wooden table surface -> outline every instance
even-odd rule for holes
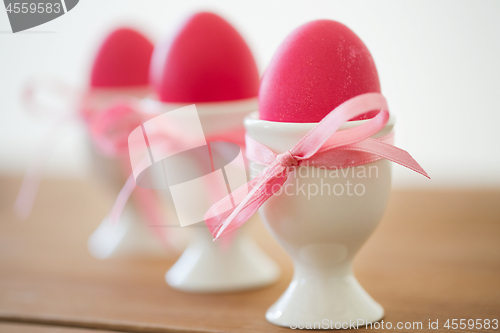
[[[172,289],[164,283],[164,273],[176,259],[142,258],[99,261],[91,257],[86,248],[87,238],[106,214],[112,199],[96,184],[72,180],[47,180],[43,182],[31,217],[25,221],[17,220],[11,207],[20,184],[20,179],[0,177],[0,332],[40,332],[81,333],[101,331],[144,332],[289,332],[291,330],[270,325],[264,318],[265,311],[287,287],[292,275],[291,262],[260,225],[254,228],[260,244],[282,267],[282,277],[276,284],[259,290],[225,294],[204,295],[183,293]],[[432,332],[463,331],[500,331],[496,330],[450,330],[442,327],[447,319],[500,319],[500,190],[435,191],[393,191],[386,213],[379,227],[355,259],[355,272],[361,284],[386,310],[385,322],[423,322],[423,330],[383,330],[400,332],[428,331],[428,322],[439,320],[439,329]]]
[[[32,332],[41,333],[110,333],[114,331],[109,331],[101,330],[74,328],[69,327],[48,325],[30,324],[18,323],[0,322],[0,332],[19,333],[34,333]]]

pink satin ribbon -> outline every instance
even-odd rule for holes
[[[135,109],[128,103],[124,101],[112,105],[104,110],[89,117],[85,117],[89,133],[92,140],[97,149],[104,155],[112,157],[120,156],[124,156],[128,157],[128,137],[130,133],[134,129],[149,119]]]
[[[369,163],[383,158],[392,161],[430,178],[420,165],[407,152],[392,145],[392,134],[376,139],[369,138],[384,128],[389,119],[388,105],[385,98],[380,93],[367,93],[353,98],[340,105],[328,114],[291,149],[281,154],[276,154],[268,148],[247,136],[246,140],[247,148],[247,157],[251,160],[267,166],[258,176],[212,206],[205,215],[205,222],[215,239],[236,229],[249,220],[262,204],[279,191],[288,178],[289,173],[296,167],[303,166],[312,166],[330,169],[345,168]],[[376,116],[359,126],[344,130],[338,131],[342,125],[351,119],[373,110],[380,111]],[[243,198],[238,204],[232,205],[234,198]]]
[[[127,202],[137,186],[133,173],[131,173],[118,195],[112,208],[110,214],[111,221],[114,223],[118,222]],[[245,151],[245,131],[243,127],[237,127],[224,132],[220,132],[209,136],[206,139],[207,144],[218,141],[234,143],[240,146],[243,152]],[[177,142],[181,142],[185,139],[189,139],[189,137],[184,137],[181,136],[157,138],[155,142],[164,142],[166,151],[170,148],[175,149]],[[142,189],[145,193],[148,190]],[[208,184],[206,185],[209,187],[212,185]]]
[[[90,136],[94,144],[101,153],[109,157],[114,157],[118,159],[122,167],[123,174],[127,175],[131,173],[131,168],[128,153],[128,136],[133,130],[144,122],[150,119],[151,115],[145,114],[136,104],[137,101],[133,98],[124,98],[99,113],[87,113],[85,118]],[[117,203],[121,209],[119,213],[112,209],[110,217],[113,223],[119,220],[121,213],[129,199],[132,196],[137,206],[139,213],[166,247],[172,250],[172,246],[165,238],[165,231],[163,227],[167,218],[161,209],[161,203],[156,192],[147,189],[137,188],[133,178],[129,177],[118,195]]]
[[[33,113],[45,115],[55,114],[53,107],[47,106],[37,99],[37,94],[41,92],[47,92],[55,98],[61,100],[70,95],[75,99],[79,100],[74,107],[70,105],[69,99],[64,107],[60,108],[56,113],[63,114],[60,118],[50,129],[42,140],[36,154],[25,175],[15,203],[15,210],[19,217],[25,219],[30,215],[42,175],[43,166],[51,150],[61,138],[60,131],[72,120],[82,120],[86,125],[91,139],[100,154],[119,160],[124,174],[130,174],[130,168],[127,141],[129,133],[136,127],[151,117],[141,112],[140,108],[135,107],[136,99],[126,96],[119,96],[106,107],[99,109],[92,107],[93,97],[91,93],[82,93],[62,82],[51,80],[43,81],[29,81],[23,92],[23,100],[27,110]],[[165,219],[161,211],[159,199],[156,192],[140,189],[133,193],[134,200],[141,215],[149,224],[166,247],[172,247],[165,239],[164,232],[159,228]],[[70,109],[75,109],[79,112],[62,113]],[[132,190],[128,195],[132,196]]]
[[[60,140],[61,134],[61,130],[71,122],[76,116],[72,113],[67,113],[71,109],[68,96],[75,98],[82,93],[60,81],[51,79],[31,79],[26,83],[22,92],[22,100],[24,108],[29,112],[37,115],[50,116],[55,116],[59,119],[54,122],[41,140],[32,160],[27,169],[14,205],[14,209],[17,215],[22,219],[26,219],[30,215],[37,193],[42,175],[42,171],[46,161],[53,149]],[[40,94],[51,96],[56,100],[65,100],[66,105],[56,107],[47,105],[40,100]]]
[[[42,176],[43,167],[52,150],[61,139],[61,131],[73,120],[83,120],[86,125],[92,140],[100,152],[108,156],[117,156],[126,153],[121,144],[123,140],[118,136],[114,135],[117,131],[115,127],[120,123],[120,117],[126,113],[122,110],[128,110],[123,102],[107,109],[97,110],[89,107],[91,103],[91,96],[77,91],[63,83],[55,80],[47,80],[43,81],[30,81],[26,84],[23,94],[23,101],[26,108],[31,114],[46,115],[54,114],[53,109],[37,99],[37,94],[41,91],[47,91],[57,99],[62,99],[64,94],[68,94],[81,97],[76,106],[67,105],[55,111],[59,118],[50,128],[42,139],[33,159],[28,167],[14,206],[16,212],[19,217],[25,219],[30,215]],[[78,113],[72,112],[73,109],[77,109]]]

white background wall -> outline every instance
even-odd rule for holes
[[[314,19],[326,18],[340,21],[356,32],[370,49],[377,65],[384,95],[388,98],[392,112],[397,116],[397,145],[409,151],[432,176],[431,182],[399,166],[394,166],[396,187],[499,187],[500,181],[500,1],[331,1],[279,1],[261,0],[243,1],[83,0],[71,11],[62,17],[23,33],[11,34],[6,11],[0,8],[0,173],[22,173],[52,120],[25,114],[20,104],[20,92],[24,82],[34,75],[56,77],[83,88],[87,82],[90,60],[99,41],[108,30],[119,24],[130,23],[140,28],[155,40],[167,34],[190,13],[200,10],[213,10],[232,22],[248,41],[262,71],[285,36],[299,25]],[[87,176],[88,162],[84,131],[79,124],[70,124],[48,164],[46,175]]]

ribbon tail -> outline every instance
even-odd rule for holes
[[[384,142],[374,139],[367,139],[358,143],[345,147],[346,150],[353,150],[366,152],[374,154],[391,161],[401,165],[414,171],[430,179],[430,177],[422,167],[418,163],[408,152],[404,150]]]
[[[25,175],[23,179],[22,184],[15,202],[14,207],[15,212],[19,218],[23,219],[27,219],[31,213],[40,182],[41,178],[41,171],[37,166],[36,168],[34,162],[29,168]]]
[[[174,250],[174,247],[170,239],[168,234],[165,230],[164,226],[169,224],[165,222],[166,218],[162,212],[160,200],[155,192],[148,189],[137,187],[133,194],[133,198],[136,203],[141,215],[147,222],[148,227],[152,228],[157,237],[167,249]]]
[[[116,224],[120,218],[125,206],[133,192],[136,186],[135,179],[132,173],[128,178],[122,189],[120,191],[111,210],[110,216],[112,224]]]
[[[215,240],[239,227],[251,218],[261,205],[275,193],[279,191],[288,177],[288,169],[276,162],[268,167],[254,179],[231,193],[212,206],[205,215],[205,222]],[[231,204],[234,200],[235,205]]]
[[[138,186],[133,191],[132,198],[142,218],[142,220],[148,227],[152,228],[155,234],[165,247],[172,250],[173,246],[172,242],[165,231],[164,225],[166,218],[163,213],[160,199],[156,192]],[[124,176],[125,175],[130,175],[130,163],[126,157],[122,156],[120,160]]]
[[[63,125],[70,121],[75,115],[69,114],[62,117],[50,127],[48,131],[42,139],[35,155],[29,166],[23,179],[22,184],[15,202],[14,207],[15,212],[21,219],[25,219],[30,215],[37,193],[39,185],[41,180],[43,167],[47,159],[60,138],[59,134],[62,128],[66,128]]]

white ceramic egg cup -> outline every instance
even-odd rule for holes
[[[287,327],[300,327],[309,324],[329,322],[329,328],[339,328],[346,323],[355,322],[359,319],[369,323],[383,319],[384,313],[382,306],[375,302],[361,286],[353,275],[352,262],[355,255],[377,226],[384,212],[391,187],[391,163],[385,159],[364,165],[366,172],[371,168],[372,174],[370,178],[362,178],[359,167],[354,167],[355,172],[342,173],[342,169],[335,171],[304,166],[292,170],[285,185],[290,184],[286,191],[272,197],[258,210],[269,231],[291,256],[294,266],[294,276],[287,290],[268,310],[266,314],[267,320],[276,325]],[[256,112],[245,118],[245,127],[249,136],[279,154],[291,149],[300,139],[316,125],[312,123],[282,123],[259,120]],[[250,177],[254,177],[265,167],[250,160]],[[374,137],[387,134],[393,129],[394,119],[391,118],[385,128]],[[363,195],[355,195],[354,185],[362,183],[365,189]],[[364,121],[353,121],[344,125],[341,130],[358,125]],[[336,193],[340,194],[342,185],[345,193],[336,196],[332,190],[337,183]],[[352,184],[350,188],[352,195],[347,195],[347,180]],[[321,189],[325,191],[313,194],[315,188]],[[358,185],[357,194],[361,193],[362,187]],[[298,191],[303,184],[304,192]],[[331,190],[330,195],[327,191],[329,185]]]
[[[106,259],[114,257],[163,257],[171,255],[164,244],[153,232],[141,218],[134,204],[130,201],[124,209],[119,223],[115,224],[111,222],[110,218],[106,217],[88,239],[88,249],[93,256],[99,259]],[[93,173],[105,187],[109,189],[113,195],[117,195],[124,184],[126,179],[118,160],[104,156],[97,151],[89,140],[91,155],[91,166]],[[113,103],[124,97],[130,97],[140,99],[146,97],[151,91],[147,88],[140,87],[134,88],[95,89],[88,94],[85,103],[88,108],[97,110],[108,107]],[[172,235],[165,234],[171,247],[181,246],[182,242],[173,242],[177,238]]]
[[[230,234],[231,239],[226,242],[222,240],[215,242],[207,227],[202,222],[197,224],[183,228],[186,232],[191,231],[191,239],[188,246],[177,261],[166,274],[165,279],[168,284],[177,289],[188,292],[226,292],[256,288],[268,285],[276,281],[279,276],[279,268],[255,243],[249,232],[249,226]],[[240,128],[242,129],[244,116],[257,109],[257,98],[243,100],[211,103],[195,103],[205,136],[208,137]],[[161,103],[161,113],[187,106],[186,104]],[[195,168],[198,161],[194,160],[190,164]],[[162,191],[168,202],[172,199]],[[207,191],[203,196],[208,198],[211,194]],[[184,172],[180,168],[177,172]]]

